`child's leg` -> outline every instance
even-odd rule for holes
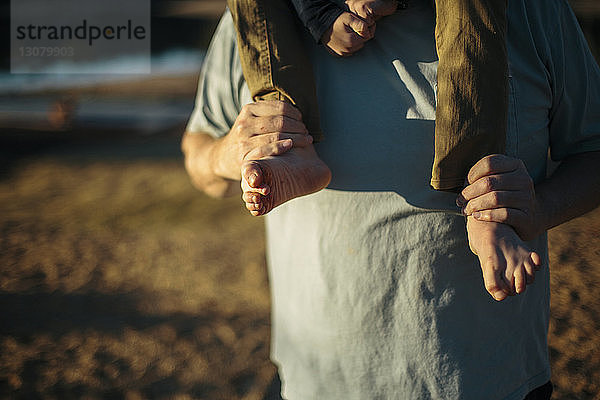
[[[238,47],[245,79],[254,100],[280,100],[287,101],[298,107],[309,132],[317,142],[322,139],[312,65],[306,53],[299,28],[299,21],[291,4],[288,0],[269,1],[265,0],[228,0],[228,5],[233,17],[237,31]]]
[[[507,0],[436,0],[436,44],[439,58],[438,75],[438,91],[435,136],[435,155],[431,183],[434,188],[440,190],[458,190],[463,186],[470,168],[484,156],[504,152],[506,134],[508,99],[508,67],[506,46]],[[503,300],[506,296],[524,292],[526,284],[533,283],[534,274],[541,264],[540,256],[529,249],[509,225],[478,221],[470,216],[467,220],[468,241],[471,249],[479,258],[486,290],[497,300]]]
[[[290,102],[299,108],[308,131],[316,141],[322,139],[315,86],[311,63],[306,54],[298,26],[298,19],[295,11],[288,0],[228,0],[238,35],[238,46],[245,78],[254,100],[281,100]],[[327,186],[331,178],[330,170],[319,158],[313,147],[310,145],[303,148],[293,148],[287,152],[275,157],[268,157],[257,160],[245,160],[242,166],[242,181],[243,199],[248,210],[255,216],[264,215],[276,207],[291,199],[317,191]]]
[[[507,0],[436,0],[436,44],[439,58],[438,77],[438,90],[435,135],[435,155],[432,173],[431,185],[437,190],[456,190],[462,187],[469,170],[477,161],[486,155],[504,153],[508,100],[508,70],[506,44],[505,45]]]

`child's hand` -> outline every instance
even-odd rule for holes
[[[379,18],[393,14],[396,10],[398,6],[397,0],[346,0],[345,3],[351,12],[359,16],[368,22],[372,23]]]
[[[336,54],[342,56],[348,56],[357,51],[364,46],[364,43],[373,37],[375,27],[374,22],[370,24],[356,15],[348,12],[344,12],[336,19],[332,25],[323,35],[321,42]]]

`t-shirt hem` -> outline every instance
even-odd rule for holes
[[[431,179],[430,184],[434,189],[439,190],[452,190],[461,191],[457,189],[462,189],[465,185],[465,178],[457,178],[455,179]]]
[[[551,378],[551,372],[549,368],[546,369],[528,380],[527,382],[522,385],[516,390],[501,400],[523,400],[527,395],[529,393],[535,389],[547,383]]]
[[[522,385],[516,390],[506,397],[505,397],[500,400],[522,400],[526,397],[528,393],[550,381],[551,376],[551,372],[548,368],[531,378]],[[303,392],[295,392],[290,390],[284,386],[282,389],[282,395],[284,399],[288,400],[307,399],[312,397],[308,394]],[[490,396],[492,399],[494,396]]]

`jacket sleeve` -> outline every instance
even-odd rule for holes
[[[343,12],[343,9],[331,0],[291,0],[297,12],[300,19],[318,44],[320,42],[322,37],[325,32]]]

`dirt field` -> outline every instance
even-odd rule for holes
[[[238,199],[214,201],[196,192],[189,183],[178,154],[178,136],[138,137],[107,141],[45,141],[29,154],[27,142],[19,142],[20,154],[3,159],[0,182],[0,398],[83,399],[260,399],[275,370],[268,360],[269,326],[269,299],[264,257],[263,223],[246,215]],[[552,255],[552,296],[551,351],[557,399],[600,399],[600,303],[596,297],[600,289],[600,210],[554,230],[550,239]]]

